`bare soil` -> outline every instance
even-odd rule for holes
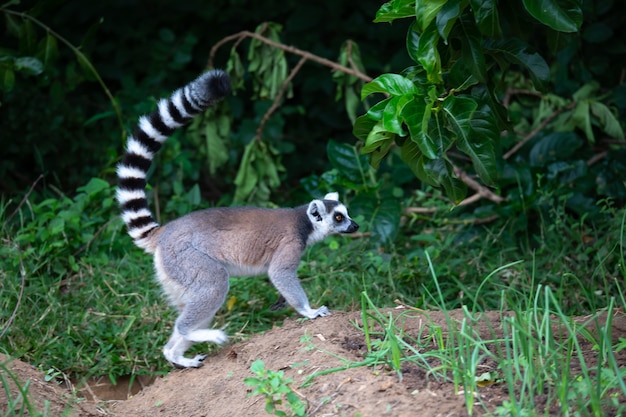
[[[106,414],[119,417],[176,416],[200,417],[265,416],[265,400],[259,396],[248,396],[252,389],[243,383],[244,378],[253,376],[249,368],[256,359],[263,360],[266,368],[275,371],[284,370],[285,377],[293,379],[292,388],[307,405],[307,416],[409,416],[414,417],[463,416],[467,414],[463,393],[455,391],[454,384],[436,379],[422,369],[412,365],[406,365],[402,370],[403,377],[381,365],[374,367],[361,366],[316,377],[310,386],[301,386],[307,376],[314,372],[343,366],[347,363],[363,361],[366,350],[362,333],[354,327],[354,323],[361,324],[361,313],[335,313],[331,316],[309,321],[289,319],[281,326],[242,342],[226,345],[216,354],[205,358],[204,367],[197,369],[174,370],[166,376],[143,382],[150,385],[137,393],[124,391],[112,394],[112,386],[89,386],[90,400],[77,401],[58,384],[45,382],[41,374],[28,365],[16,360],[10,363],[11,368],[23,381],[30,380],[30,392],[41,410],[45,399],[50,402],[51,415],[59,415],[70,407],[74,416],[93,416]],[[399,321],[407,334],[415,336],[433,324],[446,328],[446,318],[442,312],[414,312]],[[496,383],[480,388],[478,395],[491,411],[510,396],[504,384]],[[493,337],[500,327],[500,313],[490,312],[481,315],[475,327],[485,338]],[[621,314],[613,319],[612,336],[615,342],[626,336],[626,315]],[[582,340],[586,364],[590,366],[597,363],[597,355],[592,345]],[[616,354],[620,368],[626,367],[626,349]],[[6,394],[0,390],[0,413],[6,408]],[[496,363],[484,362],[482,371],[495,370]],[[447,312],[452,318],[461,319],[463,315],[461,311]],[[399,314],[398,310],[387,310],[384,314]],[[117,397],[125,400],[105,401]],[[571,374],[576,375],[575,362]],[[482,407],[473,410],[481,414]],[[0,354],[0,361],[6,360]]]

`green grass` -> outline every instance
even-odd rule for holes
[[[29,390],[30,386],[30,380],[22,381],[10,370],[9,365],[10,359],[4,362],[0,362],[0,392],[3,392],[7,402],[7,409],[1,411],[3,417],[20,417],[24,416],[39,417],[46,417],[51,416],[49,409],[49,403],[45,401],[44,409],[40,411],[35,405],[31,399]]]
[[[572,392],[583,392],[584,403],[575,406],[595,411],[605,406],[615,392],[625,392],[616,381],[621,370],[615,369],[606,327],[599,326],[595,336],[568,320],[568,316],[624,309],[624,226],[626,211],[607,206],[605,215],[595,222],[570,217],[557,207],[537,219],[535,233],[518,233],[509,218],[477,227],[468,222],[455,222],[452,215],[409,216],[394,246],[379,248],[366,238],[332,237],[305,252],[299,273],[312,305],[326,305],[332,310],[372,310],[395,305],[395,300],[418,308],[443,310],[463,307],[468,314],[457,332],[444,334],[443,329],[431,328],[429,334],[430,352],[407,356],[439,378],[448,379],[464,392],[469,412],[482,406],[471,395],[482,378],[490,378],[477,371],[476,364],[489,359],[500,364],[494,377],[511,387],[512,397],[503,407],[502,414],[524,415],[538,389],[548,390],[551,401],[565,401]],[[130,242],[118,217],[111,186],[95,179],[70,198],[66,196],[45,200],[32,196],[22,201],[5,201],[0,207],[0,351],[45,369],[54,368],[73,378],[107,375],[113,380],[124,375],[166,373],[172,369],[160,355],[175,317],[153,279],[152,260]],[[225,328],[234,341],[268,329],[286,317],[297,315],[291,310],[270,311],[278,295],[266,278],[233,278],[228,303],[217,314],[214,325]],[[372,315],[385,329],[385,337],[370,338],[369,348],[382,355],[380,359],[396,365],[422,341],[396,333],[392,317]],[[553,365],[581,360],[575,334],[602,350],[603,364],[581,364],[580,375],[567,375]],[[505,334],[486,340],[475,332],[473,316],[488,309],[502,312]],[[563,333],[550,344],[545,343],[554,333],[552,317],[557,317]],[[193,349],[206,352],[207,345],[197,344]],[[610,389],[597,391],[598,381]],[[537,358],[547,358],[551,363],[539,363]]]
[[[590,416],[623,415],[626,411],[626,368],[617,363],[614,353],[626,348],[626,339],[615,343],[611,337],[612,317],[626,310],[626,300],[623,294],[610,299],[607,307],[575,322],[570,315],[564,313],[554,291],[548,286],[539,286],[517,305],[509,303],[507,310],[499,310],[494,323],[487,322],[482,312],[463,306],[461,318],[450,316],[444,308],[445,324],[428,323],[428,311],[417,315],[411,310],[400,313],[383,313],[364,290],[361,295],[362,328],[367,352],[365,359],[359,362],[351,362],[342,357],[343,366],[316,372],[307,377],[303,385],[308,385],[319,376],[361,366],[382,366],[395,370],[401,380],[403,368],[410,364],[425,369],[429,378],[453,384],[455,393],[463,395],[468,414],[503,416]],[[497,407],[482,401],[481,387],[494,384],[507,387],[509,398]],[[403,321],[412,316],[426,320],[426,324],[416,336],[403,332]],[[445,300],[439,286],[439,279],[431,266],[432,279],[437,290],[431,300],[434,304],[445,305]],[[596,352],[592,359],[587,355],[590,351]]]

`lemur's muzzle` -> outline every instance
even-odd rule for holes
[[[348,226],[342,233],[346,233],[347,234],[356,232],[359,228],[359,225],[355,222],[352,220],[350,220],[350,224]]]

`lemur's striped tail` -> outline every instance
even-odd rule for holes
[[[155,154],[161,147],[163,142],[178,128],[217,102],[230,92],[230,81],[228,75],[220,70],[211,70],[173,93],[169,98],[160,100],[157,109],[148,115],[141,117],[134,133],[128,137],[125,155],[117,167],[118,182],[117,199],[121,207],[123,220],[127,226],[129,234],[136,245],[150,251],[149,236],[158,226],[149,209],[145,191],[147,174]]]

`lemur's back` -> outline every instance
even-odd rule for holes
[[[156,238],[156,245],[165,251],[178,252],[183,248],[190,246],[211,255],[223,262],[237,265],[242,268],[258,268],[269,265],[277,250],[282,246],[289,246],[293,254],[297,251],[298,259],[306,245],[307,238],[311,230],[310,224],[306,219],[306,205],[295,208],[265,209],[248,207],[214,208],[193,212],[162,226],[159,234]],[[302,227],[294,229],[293,224],[302,224]]]

